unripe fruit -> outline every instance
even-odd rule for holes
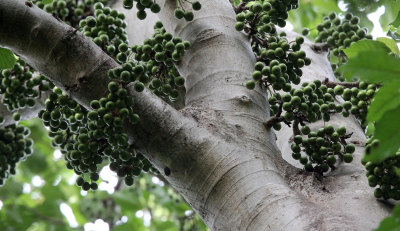
[[[255,88],[255,82],[252,80],[250,80],[246,82],[246,87],[251,90]]]

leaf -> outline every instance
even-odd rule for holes
[[[151,223],[154,224],[155,230],[161,230],[170,231],[174,231],[179,229],[175,223],[171,221],[159,221],[155,220]]]
[[[388,31],[387,34],[387,36],[391,37],[394,41],[399,42],[400,42],[400,34],[396,32],[390,31]]]
[[[43,0],[41,1],[45,4],[48,4],[53,2],[53,0]]]
[[[138,210],[142,208],[143,207],[139,201],[140,200],[136,197],[132,197],[132,193],[127,191],[118,191],[111,195],[111,196],[116,202],[116,203],[120,205],[122,210]]]
[[[399,219],[400,217],[400,206],[396,206],[393,210],[393,216]]]
[[[381,222],[379,226],[375,231],[400,231],[400,222],[395,219],[396,218],[390,217],[388,217],[381,221]]]
[[[127,223],[122,224],[118,225],[113,228],[113,231],[130,231],[134,230],[137,231],[141,231],[146,230],[146,229],[141,218],[136,217],[135,214],[126,214],[128,218],[128,219]]]
[[[16,59],[14,55],[10,50],[3,48],[0,47],[0,69],[5,69],[12,68],[14,65],[16,61]]]
[[[343,50],[348,58],[353,58],[359,54],[360,52],[367,51],[381,51],[387,53],[389,53],[391,51],[388,46],[384,43],[380,41],[378,41],[363,39],[365,40],[361,40],[351,45],[349,48]]]
[[[371,82],[379,83],[391,81],[400,81],[400,59],[393,57],[382,51],[370,51],[366,52],[364,51],[359,53],[356,57],[349,59],[349,61],[338,69],[341,74],[347,78],[347,80],[351,80],[354,78],[359,78],[359,79]]]
[[[367,137],[372,136],[373,136],[373,135],[375,131],[375,124],[373,122],[369,122],[367,126],[367,128],[365,134]]]
[[[377,41],[384,43],[389,49],[390,47],[391,52],[392,52],[397,55],[399,55],[400,54],[399,49],[396,43],[393,39],[391,39],[384,37],[379,37],[381,38],[377,38]]]
[[[385,111],[391,110],[399,106],[400,104],[400,82],[394,82],[396,83],[387,84],[383,85],[376,93],[372,102],[368,109],[368,113],[367,117],[368,121],[372,122],[377,121],[387,112]]]
[[[377,148],[372,148],[370,155],[365,155],[365,160],[375,162],[380,162],[387,158],[395,155],[400,146],[400,122],[399,118],[400,112],[400,107],[397,107],[396,109],[388,111],[382,116],[380,120],[376,122],[375,133],[375,138],[379,140],[379,144]]]
[[[400,11],[399,11],[397,16],[395,20],[391,23],[389,24],[395,27],[399,27],[400,25]]]
[[[379,19],[379,21],[381,25],[384,29],[387,29],[387,26],[396,19],[400,10],[400,0],[386,0],[384,4],[385,6],[385,10],[384,12]]]
[[[397,205],[394,209],[392,215],[393,216],[388,217],[381,221],[380,225],[379,226],[375,231],[399,231],[400,229],[400,219],[399,221],[400,215],[400,205]]]

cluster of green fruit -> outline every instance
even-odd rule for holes
[[[60,147],[67,163],[67,168],[72,169],[80,176],[77,180],[77,185],[82,187],[83,190],[96,189],[98,186],[96,182],[99,178],[98,172],[100,164],[106,164],[106,162],[111,162],[110,169],[116,172],[120,177],[124,177],[127,185],[133,184],[133,176],[139,175],[142,170],[149,171],[151,164],[146,160],[142,160],[140,156],[133,153],[130,149],[128,141],[128,135],[124,132],[123,125],[128,121],[135,124],[139,119],[138,115],[133,114],[131,107],[132,103],[132,99],[127,96],[127,92],[124,88],[120,88],[118,83],[114,82],[109,82],[109,88],[110,92],[108,96],[91,102],[92,111],[88,112],[85,108],[74,101],[58,88],[54,88],[52,93],[45,103],[46,110],[42,110],[38,115],[43,121],[44,125],[50,127],[49,136],[53,138],[52,143],[54,147]]]
[[[322,119],[326,122],[330,120],[330,113],[339,113],[343,112],[344,116],[348,116],[347,111],[343,111],[343,106],[335,103],[335,96],[338,92],[331,88],[326,87],[320,80],[316,80],[311,83],[304,82],[301,88],[297,89],[293,89],[288,93],[282,94],[276,93],[269,98],[270,110],[271,116],[282,116],[282,112],[285,111],[283,118],[285,123],[289,123],[295,120],[301,123],[308,122],[313,122]],[[276,123],[272,126],[278,131],[281,127],[280,123]]]
[[[267,44],[260,44],[255,41],[253,48],[254,53],[257,55],[259,61],[255,65],[255,70],[252,75],[252,80],[246,81],[246,87],[253,90],[257,82],[266,87],[270,86],[275,90],[281,90],[288,92],[292,90],[291,83],[298,85],[300,83],[300,79],[302,72],[301,68],[311,64],[311,58],[306,57],[306,53],[302,50],[300,50],[301,45],[304,41],[304,37],[297,37],[295,41],[290,45],[284,33],[281,33],[280,36],[276,35],[270,35],[268,39],[263,41]]]
[[[126,29],[125,15],[117,11],[117,10],[106,7],[101,3],[96,3],[94,6],[95,12],[95,16],[89,16],[79,22],[80,29],[85,36],[92,38],[95,43],[111,56],[116,59],[120,63],[125,62],[128,58],[130,50],[127,44],[128,40]]]
[[[45,77],[41,75],[33,77],[33,69],[26,64],[22,59],[18,59],[13,68],[0,71],[0,79],[1,83],[0,86],[1,102],[7,106],[7,108],[10,112],[25,108],[26,107],[33,107],[35,104],[35,98],[39,97],[43,91],[48,91],[54,85],[49,82]],[[14,112],[13,117],[15,121],[20,121],[20,116],[18,112]]]
[[[132,185],[134,181],[134,176],[138,176],[143,171],[156,171],[147,159],[129,147],[128,136],[122,127],[127,123],[136,124],[139,120],[139,116],[132,110],[133,99],[129,96],[125,86],[130,83],[138,80],[135,84],[135,89],[140,92],[144,90],[145,86],[150,80],[149,74],[155,69],[164,68],[166,72],[173,68],[172,56],[175,51],[181,58],[183,54],[179,47],[188,48],[188,44],[168,36],[164,37],[165,31],[159,22],[155,35],[161,35],[161,41],[156,40],[157,36],[150,40],[143,46],[136,46],[132,49],[128,48],[126,37],[108,38],[109,31],[115,31],[116,25],[107,23],[103,25],[102,17],[124,19],[123,15],[104,6],[100,3],[95,3],[96,17],[88,17],[79,24],[87,28],[101,28],[104,33],[98,33],[94,40],[101,40],[100,46],[109,53],[114,54],[116,58],[122,65],[110,70],[108,74],[110,81],[108,85],[109,94],[97,100],[93,100],[90,104],[92,111],[88,111],[69,97],[58,88],[54,88],[53,92],[46,104],[46,111],[42,111],[40,115],[46,126],[50,126],[50,135],[53,139],[53,145],[61,148],[67,162],[67,166],[81,176],[77,180],[77,185],[81,186],[83,190],[95,190],[98,186],[96,182],[99,178],[98,171],[98,165],[110,162],[110,169],[116,172],[119,177],[124,177],[126,185]],[[161,60],[158,52],[154,51],[153,45],[162,45],[162,50],[158,51],[163,54],[166,58]],[[176,41],[173,45],[174,49],[167,49],[171,40]],[[126,60],[134,54],[137,60]],[[163,79],[159,75],[156,79]],[[102,39],[105,35],[108,39]]]
[[[346,134],[346,128],[342,126],[335,129],[333,126],[329,125],[319,129],[315,132],[310,130],[309,126],[303,126],[300,131],[303,135],[307,135],[308,139],[304,139],[302,135],[299,135],[294,136],[294,142],[291,146],[292,153],[292,157],[303,165],[306,171],[312,172],[316,172],[322,175],[330,170],[334,170],[337,160],[343,161],[346,163],[350,163],[353,159],[352,153],[356,150],[354,144],[347,144],[345,140],[351,136]],[[307,155],[302,156],[302,152]]]
[[[90,177],[93,181],[99,180],[96,172],[98,171],[97,165],[102,163],[102,157],[98,154],[98,150],[103,147],[101,142],[90,142],[95,135],[92,129],[89,135],[89,127],[86,109],[70,98],[58,88],[56,86],[45,103],[45,110],[39,111],[39,118],[41,118],[45,126],[49,127],[49,135],[52,139],[52,147],[60,147],[66,161],[66,165],[68,169],[74,169],[76,174],[80,175],[91,172]],[[95,182],[85,184],[85,190],[98,188]],[[98,136],[96,132],[96,138]]]
[[[303,37],[297,37],[295,41],[289,42],[284,31],[278,34],[274,25],[285,26],[286,20],[288,16],[288,11],[298,6],[298,1],[289,1],[269,0],[267,1],[243,1],[236,9],[236,18],[237,22],[235,28],[239,31],[244,30],[249,37],[251,42],[253,51],[256,56],[258,61],[255,65],[255,70],[252,75],[252,79],[246,82],[247,89],[254,89],[257,83],[268,88],[270,87],[274,90],[282,90],[288,92],[292,90],[291,83],[299,84],[302,73],[301,68],[306,65],[310,65],[311,61],[301,49],[301,44],[305,43]]]
[[[33,139],[28,138],[30,131],[28,128],[14,124],[5,127],[0,129],[0,186],[2,186],[10,175],[14,175],[16,172],[16,167],[17,163],[25,159],[25,158],[33,153],[32,144],[33,146]]]
[[[366,127],[367,123],[366,119],[368,108],[374,96],[376,91],[378,90],[378,86],[375,84],[369,84],[365,82],[360,82],[358,87],[347,88],[343,90],[342,97],[345,101],[343,105],[344,109],[348,111],[357,118],[360,122],[362,127]],[[335,90],[336,90],[340,87],[336,85]]]
[[[146,9],[150,9],[150,11],[154,13],[158,13],[162,10],[159,4],[152,0],[123,0],[123,5],[125,9],[132,9],[133,7],[134,2],[136,2],[137,14],[138,15],[136,15],[138,19],[143,20],[147,17]],[[176,0],[177,7],[174,12],[175,18],[180,19],[185,18],[186,21],[192,21],[194,17],[194,13],[190,11],[186,11],[183,7],[181,0]],[[196,11],[200,10],[201,8],[201,4],[199,1],[191,2],[187,0],[184,1],[191,3],[192,9]]]
[[[179,88],[183,87],[185,80],[179,73],[175,67],[175,62],[182,60],[185,50],[190,49],[190,43],[187,41],[182,41],[182,39],[178,37],[173,37],[171,33],[166,32],[161,22],[158,21],[154,27],[155,31],[152,38],[145,40],[143,45],[136,45],[132,47],[132,52],[133,50],[135,60],[140,61],[145,72],[145,77],[138,79],[148,86],[155,94],[167,100],[174,101],[179,95]]]
[[[292,9],[298,8],[298,0],[243,0],[242,5],[236,8],[237,13],[237,22],[235,26],[238,31],[245,30],[246,32],[250,31],[253,33],[269,33],[274,34],[276,30],[275,25],[282,27],[286,26],[286,20],[288,17],[288,12]]]
[[[379,163],[366,162],[362,162],[367,170],[366,174],[368,179],[369,186],[374,188],[377,187],[374,192],[375,197],[378,198],[400,200],[400,177],[398,173],[398,169],[400,168],[400,151],[398,151],[395,156],[387,158],[383,162]],[[373,147],[378,145],[378,141],[372,138],[367,141],[367,150]]]
[[[331,48],[331,54],[337,58],[331,59],[333,71],[340,81],[344,81],[343,77],[336,71],[337,65],[341,65],[346,62],[347,59],[343,51],[344,49],[349,47],[352,44],[362,39],[372,39],[371,35],[367,33],[369,29],[365,28],[361,28],[359,25],[360,19],[356,16],[354,16],[350,13],[346,13],[343,18],[339,17],[335,12],[331,12],[329,15],[324,17],[324,21],[322,23],[318,24],[316,28],[318,32],[318,34],[315,40],[317,42],[321,42],[329,44]],[[302,33],[303,35],[307,36],[309,33],[309,29],[305,28]]]
[[[174,12],[174,16],[178,19],[182,19],[183,18],[187,21],[191,21],[194,19],[194,15],[192,11],[186,11],[183,7],[181,0],[177,0],[177,7]],[[202,6],[200,2],[198,1],[194,1],[196,2],[191,2],[192,9],[196,11],[200,10]],[[184,0],[185,1],[189,2],[190,1]]]
[[[106,4],[108,0],[54,0],[50,3],[44,4],[42,0],[33,0],[33,3],[42,9],[60,19],[69,25],[76,28],[78,25],[79,21],[88,16],[93,15],[93,11],[92,7],[96,2],[100,2]]]
[[[372,39],[371,35],[367,34],[367,28],[360,28],[359,24],[360,20],[357,16],[354,16],[350,13],[346,13],[342,20],[336,13],[332,12],[328,16],[324,17],[324,21],[317,25],[318,35],[315,42],[325,42],[333,47],[332,51],[333,55],[338,56],[342,53],[344,49],[348,47],[353,43],[365,38],[368,39]]]
[[[126,9],[132,9],[133,7],[134,2],[136,2],[137,14],[137,18],[141,20],[144,20],[147,16],[145,9],[149,9],[154,13],[159,13],[161,9],[160,5],[155,2],[156,1],[150,0],[123,0],[123,7]]]

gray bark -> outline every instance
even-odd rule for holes
[[[175,1],[159,1],[163,9],[159,15],[167,30],[191,42],[192,46],[178,67],[182,75],[186,77],[186,90],[185,107],[178,111],[167,104],[147,90],[137,94],[130,85],[129,91],[134,100],[134,109],[142,118],[140,123],[129,128],[129,133],[137,146],[163,174],[165,166],[171,169],[171,175],[164,177],[186,200],[212,230],[369,230],[377,226],[379,221],[389,213],[388,209],[374,199],[365,179],[365,173],[359,162],[363,152],[362,147],[357,147],[355,164],[342,164],[334,174],[319,181],[312,175],[295,168],[282,158],[288,155],[287,147],[290,133],[284,130],[278,134],[278,144],[273,132],[264,128],[263,123],[269,118],[266,94],[262,89],[247,90],[244,83],[252,73],[255,59],[246,36],[234,30],[235,15],[228,0],[204,0],[202,10],[195,13],[195,20],[191,22],[174,19]],[[8,47],[86,107],[91,100],[99,98],[106,92],[107,70],[118,65],[89,39],[34,6],[26,6],[22,0],[1,0],[0,5],[0,46]],[[306,51],[315,64],[305,70],[305,79],[332,76],[332,72],[327,64],[326,53],[318,54],[312,51],[311,44],[307,42]],[[354,140],[364,142],[365,137],[354,119],[341,119],[344,124],[355,131]]]

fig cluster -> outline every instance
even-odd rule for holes
[[[364,161],[362,162],[366,169],[367,170],[366,175],[368,179],[368,183],[370,187],[375,188],[374,195],[376,198],[400,200],[400,177],[398,173],[398,169],[400,168],[400,150],[395,155],[386,159],[380,163],[366,162]],[[380,144],[377,139],[369,138],[366,143],[367,154],[371,148],[375,147]]]
[[[136,2],[136,7],[138,11],[137,10],[137,15],[136,15],[138,19],[143,20],[147,17],[146,9],[150,9],[151,12],[155,13],[159,13],[161,10],[161,8],[159,4],[152,0],[123,0],[123,7],[126,9],[132,9],[135,2]]]
[[[72,27],[77,28],[80,21],[88,16],[93,15],[93,5],[96,3],[101,3],[106,4],[108,0],[54,0],[50,3],[44,4],[42,0],[33,0],[33,3],[45,11],[51,14],[55,17],[61,20]]]
[[[336,71],[337,67],[347,62],[347,58],[343,50],[349,47],[354,43],[360,40],[365,39],[372,39],[372,36],[368,32],[368,28],[362,28],[359,24],[360,20],[357,16],[353,16],[351,13],[347,13],[343,16],[338,15],[334,12],[331,12],[329,15],[324,17],[322,23],[318,24],[316,28],[318,32],[315,42],[321,43],[325,43],[329,44],[331,56],[332,68],[336,76],[340,81],[344,81],[344,78]],[[305,28],[302,33],[306,36],[309,34],[310,30],[307,28]]]
[[[96,3],[94,6],[95,12],[95,16],[89,16],[79,22],[80,29],[85,36],[92,38],[95,43],[105,51],[109,55],[117,60],[121,64],[127,61],[130,50],[128,43],[128,38],[126,30],[127,23],[124,21],[125,15],[117,10],[106,7],[101,3]]]
[[[286,21],[288,17],[288,13],[290,10],[298,8],[298,0],[264,0],[258,1],[249,0],[245,0],[236,8],[236,12],[241,12],[237,14],[237,22],[235,26],[237,30],[241,31],[246,28],[251,30],[255,29],[259,32],[264,33],[269,33],[273,34],[276,30],[275,25],[282,27],[286,26]],[[254,24],[258,26],[256,28],[252,28]]]
[[[14,121],[19,121],[21,117],[18,110],[28,107],[29,109],[35,105],[35,100],[40,97],[42,93],[49,90],[54,85],[47,80],[43,75],[34,75],[34,70],[21,59],[18,59],[13,68],[8,69],[0,70],[0,87],[1,103],[7,106],[7,108],[10,112],[14,112],[13,117]]]
[[[148,9],[153,13],[158,13],[161,11],[161,7],[159,4],[152,0],[123,0],[123,7],[126,9],[132,9],[135,3],[137,11],[136,15],[138,19],[143,20],[147,17],[146,9]],[[187,21],[191,21],[195,18],[193,12],[188,10],[183,7],[183,3],[186,2],[190,3],[192,9],[196,11],[200,10],[202,6],[200,2],[196,1],[192,2],[187,0],[177,0],[176,3],[176,7],[174,12],[174,16],[178,19],[182,19],[183,18]]]
[[[346,139],[350,137],[350,135],[346,133],[346,128],[342,126],[335,129],[332,125],[328,125],[323,128],[318,129],[317,131],[311,131],[308,126],[303,126],[300,134],[294,136],[294,141],[291,146],[292,153],[292,157],[303,165],[305,170],[311,172],[315,172],[321,174],[327,173],[329,170],[333,171],[337,163],[341,161],[348,163],[352,162],[353,158],[353,154],[355,150],[355,146],[346,142]],[[308,136],[305,139],[301,134]]]
[[[302,76],[302,72],[301,68],[311,64],[311,58],[306,57],[306,53],[302,50],[300,50],[301,45],[304,41],[304,37],[297,37],[295,41],[289,42],[282,32],[280,35],[271,35],[260,44],[256,41],[253,47],[253,51],[258,56],[258,61],[255,65],[255,70],[252,75],[252,80],[246,81],[246,87],[253,90],[257,83],[266,87],[272,87],[272,89],[277,91],[281,90],[288,92],[292,90],[291,83],[296,85],[300,83],[300,77]]]
[[[190,48],[190,44],[188,41],[184,41],[178,37],[173,37],[171,33],[165,31],[164,27],[162,26],[161,22],[157,22],[155,26],[154,25],[155,32],[151,38],[145,40],[143,45],[136,45],[132,47],[135,60],[139,61],[139,65],[143,67],[144,73],[139,80],[155,93],[157,95],[168,101],[175,101],[179,96],[179,90],[184,88],[185,79],[180,75],[175,66],[175,64],[183,58],[184,52]]]
[[[89,111],[68,96],[57,87],[54,88],[52,93],[45,104],[46,109],[41,111],[39,115],[45,126],[49,127],[49,136],[52,137],[52,146],[60,148],[65,159],[67,168],[72,169],[80,176],[77,180],[77,184],[84,190],[96,190],[98,186],[99,175],[98,173],[102,165],[109,164],[111,170],[115,171],[119,177],[125,178],[125,182],[129,185],[133,184],[133,177],[138,175],[143,171],[150,171],[151,165],[141,154],[137,154],[131,150],[128,140],[128,136],[124,131],[123,127],[125,123],[137,123],[139,119],[138,115],[133,113],[131,108],[132,104],[132,99],[127,96],[127,92],[124,88],[120,88],[116,82],[110,82],[109,87],[110,92],[107,97],[104,97],[99,100],[93,100],[90,104],[92,110]]]
[[[319,80],[316,80],[310,83],[307,82],[303,83],[301,88],[295,89],[291,89],[289,93],[279,94],[281,93],[276,93],[269,98],[270,110],[270,116],[279,116],[283,117],[282,122],[289,124],[293,121],[303,124],[306,122],[308,123],[312,123],[322,119],[327,123],[330,119],[332,113],[343,113],[344,116],[348,116],[349,114],[340,103],[335,102],[335,96],[339,93],[332,88],[329,88]],[[279,122],[272,126],[278,131],[281,127]]]
[[[33,140],[27,137],[30,135],[30,130],[26,127],[14,124],[8,126],[0,128],[0,186],[2,186],[9,177],[16,174],[16,167],[19,162],[24,160],[33,153]]]

